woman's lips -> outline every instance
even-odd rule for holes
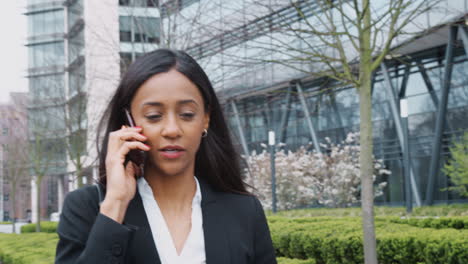
[[[178,158],[184,154],[185,152],[185,150],[161,150],[159,151],[163,157],[170,159],[174,159]]]

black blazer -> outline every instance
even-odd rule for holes
[[[95,186],[87,186],[74,191],[68,194],[65,199],[57,231],[59,238],[57,246],[55,264],[62,264],[70,263],[103,264],[110,263],[161,264],[156,248],[140,195],[137,190],[135,197],[128,206],[123,225],[99,213],[99,202],[98,191]],[[241,264],[245,263],[266,264],[275,264],[276,260],[268,227],[262,207],[257,198],[253,196],[234,194],[214,191],[205,181],[200,180],[202,199],[201,203],[205,244],[206,264]]]

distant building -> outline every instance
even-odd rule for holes
[[[27,149],[25,149],[27,140],[27,111],[26,107],[27,99],[27,93],[10,93],[11,101],[0,105],[0,221],[10,221],[14,219],[26,221],[30,219],[31,205],[29,182],[30,181],[29,172],[27,168]],[[13,183],[16,182],[15,195],[15,205],[12,204],[13,194]],[[15,210],[11,207],[14,206]]]
[[[94,161],[96,155],[95,146],[96,126],[110,95],[114,90],[120,78],[120,74],[134,58],[157,47],[159,43],[159,12],[156,8],[158,1],[136,0],[119,1],[111,0],[28,0],[25,14],[29,21],[27,45],[29,50],[28,78],[29,82],[29,121],[30,130],[41,136],[49,145],[48,153],[53,152],[53,159],[47,170],[47,176],[43,183],[48,189],[47,195],[42,195],[40,216],[47,219],[52,212],[60,211],[64,193],[77,187],[76,166],[77,156],[69,153],[81,153],[84,179],[85,183],[89,184],[97,177]],[[67,144],[67,142],[82,142],[84,146],[77,144]],[[37,202],[33,197],[33,204]]]

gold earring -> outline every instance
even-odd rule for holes
[[[208,133],[207,129],[204,129],[202,133],[202,136],[203,138],[207,136],[208,134]]]

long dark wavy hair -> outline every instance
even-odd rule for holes
[[[136,92],[143,83],[156,74],[167,72],[174,69],[181,73],[197,86],[203,98],[205,109],[210,114],[209,129],[207,136],[203,138],[196,154],[195,165],[195,175],[208,183],[216,190],[226,192],[247,194],[246,185],[243,181],[241,175],[240,157],[233,145],[229,131],[220,105],[211,83],[206,74],[196,61],[186,53],[179,50],[159,49],[141,56],[129,66],[107,108],[99,125],[97,141],[99,157],[99,181],[102,185],[106,186],[106,171],[105,164],[109,134],[127,124],[123,109],[128,108]],[[104,138],[100,136],[101,131],[105,131]],[[99,144],[101,138],[103,143]]]

